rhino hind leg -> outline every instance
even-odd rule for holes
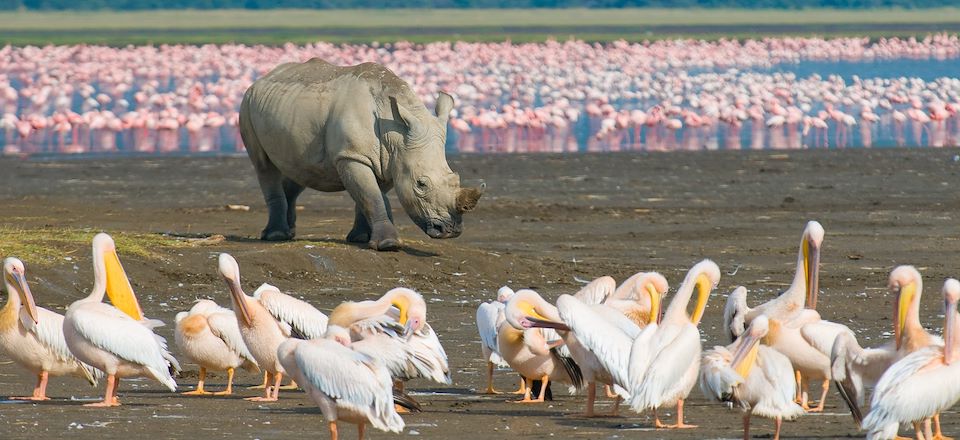
[[[357,204],[358,214],[354,224],[354,228],[348,236],[348,241],[354,241],[364,237],[365,226],[369,226],[368,246],[372,249],[380,251],[395,251],[400,249],[400,240],[396,229],[390,218],[385,198],[378,185],[372,170],[368,166],[355,162],[346,162],[340,166],[339,173],[348,192]],[[362,216],[363,220],[358,219]]]
[[[288,210],[287,198],[283,185],[283,176],[273,163],[268,160],[258,163],[254,161],[258,179],[268,210],[268,222],[261,234],[261,240],[270,241],[284,241],[293,239],[293,233],[290,229],[287,218]]]
[[[286,215],[286,220],[289,230],[291,238],[296,235],[296,201],[300,194],[304,191],[305,187],[284,176],[282,182],[283,189],[287,204]]]
[[[359,204],[357,204],[355,208],[355,218],[353,226],[346,238],[347,242],[358,243],[368,243],[370,240],[371,228]]]

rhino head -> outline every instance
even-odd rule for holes
[[[401,105],[391,98],[391,105],[399,122],[406,128],[401,146],[394,150],[398,155],[395,159],[394,187],[398,197],[409,217],[431,238],[453,238],[462,234],[462,214],[475,208],[486,185],[476,188],[460,186],[460,176],[451,170],[445,158],[445,147],[448,117],[453,108],[453,98],[442,91],[438,97],[434,116],[424,111],[417,113]]]

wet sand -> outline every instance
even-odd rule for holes
[[[554,156],[457,156],[450,160],[467,185],[485,181],[488,188],[476,211],[466,216],[465,233],[455,240],[431,241],[393,203],[405,251],[380,254],[343,241],[353,218],[353,203],[345,193],[329,194],[307,191],[301,198],[297,241],[273,245],[256,240],[267,216],[247,158],[102,159],[58,161],[1,159],[0,228],[89,228],[89,232],[173,234],[180,237],[227,236],[219,245],[156,248],[150,257],[119,253],[147,316],[168,322],[159,332],[172,341],[173,317],[199,297],[229,304],[228,292],[216,273],[216,253],[226,250],[238,258],[247,290],[265,281],[296,293],[327,312],[343,300],[373,298],[400,284],[422,291],[429,304],[428,318],[449,353],[454,383],[445,387],[419,381],[409,383],[425,412],[407,416],[404,436],[470,439],[553,436],[560,438],[740,438],[741,414],[707,402],[695,387],[687,406],[687,421],[701,428],[677,432],[652,429],[650,417],[623,410],[621,417],[582,419],[583,399],[556,386],[557,400],[541,406],[504,403],[514,397],[476,395],[485,383],[474,316],[477,305],[494,297],[498,286],[533,287],[550,299],[579,289],[579,280],[612,274],[619,281],[640,270],[660,270],[676,289],[687,268],[704,257],[716,260],[725,275],[710,300],[701,328],[705,349],[722,342],[720,314],[726,294],[738,285],[748,286],[751,305],[771,298],[791,281],[800,233],[806,219],[819,219],[827,231],[822,256],[820,311],[825,318],[852,326],[865,346],[879,345],[891,328],[891,295],[885,288],[890,269],[897,264],[916,264],[927,281],[920,320],[939,333],[943,305],[938,291],[945,276],[960,276],[960,236],[957,150],[902,149],[775,152],[728,152]],[[119,392],[123,407],[98,411],[79,406],[103,392],[75,379],[56,378],[47,390],[55,399],[41,404],[0,402],[0,438],[250,438],[328,438],[319,410],[300,392],[283,391],[278,403],[257,404],[230,397],[187,397],[171,394],[149,381],[124,381]],[[38,304],[57,311],[86,294],[93,283],[88,243],[60,245],[62,256],[25,263]],[[784,425],[784,438],[860,437],[835,390],[830,392],[825,414],[809,415]],[[29,394],[34,380],[0,356],[0,396]],[[186,371],[178,381],[184,392],[194,385],[198,368],[182,358]],[[496,374],[498,390],[514,390],[517,376],[501,370]],[[943,416],[946,434],[960,434],[960,420],[953,409]],[[754,418],[753,435],[770,437],[772,423]],[[260,375],[239,374],[239,383],[258,383]],[[249,204],[249,212],[224,210],[226,204]],[[344,425],[340,435],[352,439],[356,428]],[[214,389],[225,380],[222,374],[207,380]],[[611,408],[605,398],[598,408],[602,414]],[[371,439],[388,435],[370,431]]]

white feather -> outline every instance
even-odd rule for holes
[[[254,292],[253,296],[258,299],[261,305],[277,320],[289,326],[291,335],[301,335],[307,339],[322,338],[327,329],[328,317],[323,313],[308,303],[281,292],[275,287],[268,284],[263,284]]]

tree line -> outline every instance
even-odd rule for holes
[[[356,8],[370,9],[389,8],[559,8],[576,7],[599,8],[650,7],[684,8],[693,7],[718,8],[722,7],[739,8],[776,8],[780,9],[831,8],[853,9],[860,8],[921,8],[951,6],[960,6],[960,0],[79,0],[0,0],[0,10],[133,10],[156,9],[261,9],[294,8],[329,9]]]

